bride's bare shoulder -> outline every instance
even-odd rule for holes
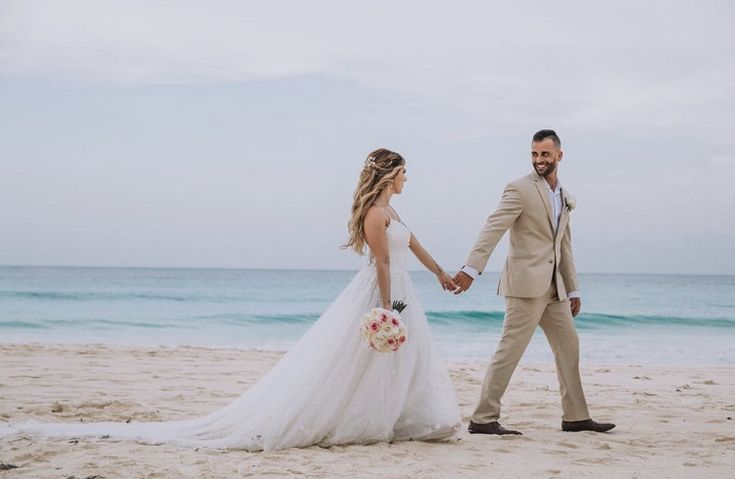
[[[364,221],[365,226],[372,225],[379,225],[381,222],[387,226],[390,222],[390,218],[385,210],[381,207],[377,205],[372,205],[367,211],[365,216]]]

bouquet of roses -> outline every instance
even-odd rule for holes
[[[380,352],[388,352],[397,351],[401,345],[405,343],[407,338],[405,328],[401,323],[399,314],[408,306],[402,301],[394,301],[392,306],[394,310],[390,311],[382,308],[374,308],[370,311],[361,319],[360,328],[360,332],[369,347],[375,351]]]

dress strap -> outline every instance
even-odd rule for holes
[[[394,220],[400,223],[405,225],[401,220],[400,216],[398,214],[392,206],[386,207],[382,205],[375,203],[384,210],[392,222]],[[389,210],[388,211],[388,207],[391,209]]]

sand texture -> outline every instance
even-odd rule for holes
[[[523,430],[524,436],[493,437],[467,434],[466,424],[476,402],[486,363],[473,361],[449,363],[465,424],[460,440],[450,443],[424,443],[414,442],[325,448],[315,447],[258,453],[239,451],[192,449],[106,440],[42,440],[18,436],[0,441],[0,478],[130,478],[340,477],[435,478],[480,477],[484,478],[549,477],[665,478],[670,477],[723,478],[735,476],[735,367],[663,367],[625,366],[583,367],[583,381],[594,419],[615,421],[619,427],[607,434],[561,432],[558,387],[553,365],[520,364],[504,400],[504,425]],[[199,416],[227,404],[260,378],[278,359],[281,353],[185,347],[167,348],[17,344],[0,344],[0,421],[102,421],[156,421]]]

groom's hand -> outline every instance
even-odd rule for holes
[[[458,287],[454,292],[455,296],[469,289],[474,281],[473,278],[466,273],[460,271],[454,276],[453,280]]]
[[[579,298],[570,298],[570,305],[572,316],[575,317],[578,315],[581,309],[581,299]]]

